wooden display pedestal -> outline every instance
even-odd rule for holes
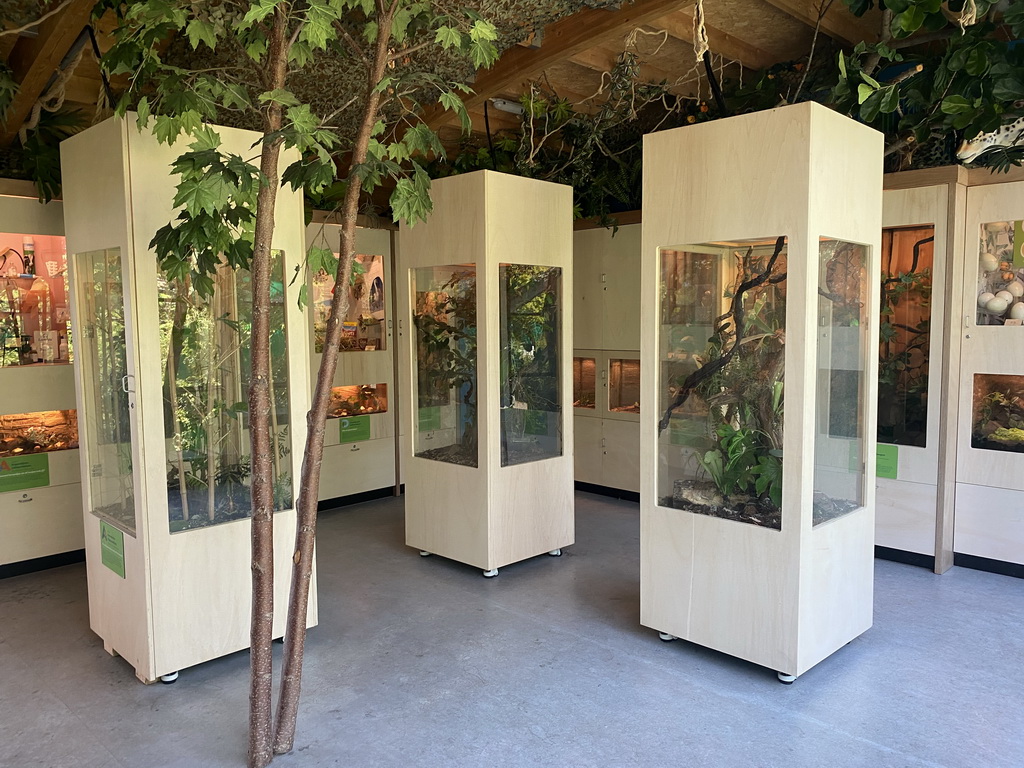
[[[249,646],[251,583],[248,422],[245,406],[248,374],[249,280],[231,271],[217,276],[215,297],[207,300],[161,276],[149,244],[158,229],[175,218],[172,161],[186,150],[188,141],[163,146],[129,120],[111,119],[66,140],[61,147],[66,232],[74,299],[72,308],[91,629],[101,637],[107,651],[124,657],[145,683]],[[302,195],[280,189],[272,248],[280,253],[272,280],[271,328],[274,455],[270,458],[278,480],[274,524],[274,636],[283,635],[295,531],[293,486],[298,482],[309,399],[307,325],[288,280],[304,257]],[[223,151],[251,158],[256,133],[219,127]],[[315,577],[307,625],[316,624]],[[281,167],[295,158],[287,152]]]
[[[647,135],[644,150],[642,325],[641,504],[641,624],[767,667],[789,682],[868,629],[872,623],[875,432],[878,311],[878,255],[881,229],[882,135],[818,105],[803,104]]]
[[[409,439],[403,463],[406,491],[406,543],[426,554],[436,554],[483,569],[485,576],[495,576],[499,567],[545,553],[555,553],[574,542],[572,387],[572,190],[564,186],[484,171],[438,180],[432,185],[433,211],[426,222],[400,229],[399,268],[402,350],[412,378],[403,385],[402,419]]]

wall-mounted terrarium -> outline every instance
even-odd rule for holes
[[[776,529],[781,528],[782,436],[787,258],[785,237],[671,247],[660,250],[660,398],[658,484],[661,505]]]
[[[573,357],[573,404],[575,408],[596,409],[596,360],[592,357]]]
[[[610,412],[640,414],[640,361],[636,359],[626,359],[614,358],[609,360],[608,379],[608,407]]]
[[[981,226],[979,259],[977,278],[977,325],[1022,325],[1024,321],[1024,232],[1024,220],[985,223]]]
[[[925,447],[927,428],[931,302],[935,225],[887,228],[882,231],[882,250],[881,313],[879,361],[878,422],[877,437],[880,442],[902,445]]]
[[[561,268],[518,264],[500,264],[498,271],[500,326],[501,464],[507,466],[560,456],[562,452],[562,440],[559,371]]]
[[[0,458],[28,454],[73,449],[78,448],[78,436],[77,411],[73,409],[0,415]]]
[[[211,297],[200,296],[188,283],[161,277],[158,284],[161,351],[163,366],[164,414],[169,525],[172,532],[203,527],[248,517],[251,513],[250,488],[251,469],[248,424],[248,387],[250,371],[251,305],[251,280],[249,274],[224,267],[218,271]],[[272,276],[270,329],[271,365],[271,459],[275,482],[275,511],[291,507],[291,474],[288,408],[288,376],[281,254],[275,251]]]
[[[416,357],[414,383],[414,401],[416,410],[414,454],[419,457],[472,467],[478,466],[477,445],[477,278],[475,265],[468,264],[420,268],[412,271],[413,321],[415,328]]]
[[[377,351],[386,349],[384,258],[380,255],[357,254],[354,258],[352,279],[349,288],[349,307],[347,315],[342,320],[341,351]],[[330,308],[335,289],[335,278],[322,269],[313,279],[312,301],[314,320],[314,346],[316,354],[322,354]]]
[[[971,447],[981,449],[1012,452],[1024,452],[1024,376],[985,374],[974,374]]]
[[[0,233],[0,366],[13,366],[43,363],[66,363],[72,361],[65,238],[58,236]]]
[[[377,384],[347,385],[332,388],[327,418],[340,418],[353,416],[386,413],[388,409],[388,386],[384,383]]]

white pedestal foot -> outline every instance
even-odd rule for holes
[[[789,685],[793,683],[796,679],[796,675],[793,675],[781,672],[777,672],[777,676],[780,682],[784,684]]]
[[[483,570],[482,575],[486,578],[492,578],[497,576],[499,572],[497,568],[489,570]]]
[[[161,683],[166,684],[172,684],[177,680],[179,675],[178,671],[170,673],[160,676]]]
[[[678,639],[678,637],[668,633],[659,632],[659,639],[665,642],[669,642],[674,641]]]
[[[431,556],[432,553],[425,551],[421,550],[418,554],[422,557],[427,557]]]
[[[555,549],[548,552],[547,554],[550,556],[554,557],[558,557],[562,556],[562,551],[559,547],[559,549]]]

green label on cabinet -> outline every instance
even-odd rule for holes
[[[0,458],[0,492],[6,492],[48,486],[50,482],[49,475],[49,458],[47,454],[18,455]]]
[[[105,521],[101,520],[100,525],[101,551],[101,563],[122,578],[125,578],[124,535],[122,531]]]
[[[366,416],[344,417],[339,419],[340,425],[340,443],[350,443],[368,440],[370,439],[370,418],[367,414]]]
[[[418,409],[418,425],[421,432],[440,429],[441,425],[440,407],[426,407]]]
[[[876,473],[878,478],[897,479],[898,469],[898,445],[880,444],[877,445],[876,458]]]
[[[1019,220],[1014,222],[1013,260],[1013,264],[1014,268],[1019,268],[1024,267],[1024,221]]]

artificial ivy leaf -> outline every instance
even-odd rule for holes
[[[887,114],[894,112],[899,105],[900,95],[898,88],[894,85],[889,85],[884,89],[880,107],[881,112]]]
[[[193,49],[197,49],[200,42],[205,43],[211,50],[215,49],[217,42],[217,33],[216,28],[213,23],[207,22],[199,18],[195,17],[188,22],[186,29],[186,33]]]
[[[472,127],[470,117],[463,101],[454,91],[448,91],[440,94],[439,99],[440,103],[447,109],[451,110],[458,115],[464,133],[469,133]]]
[[[457,47],[461,46],[462,40],[462,34],[456,29],[449,26],[442,26],[437,29],[434,42],[440,44],[443,49],[447,50],[453,47]]]
[[[137,117],[137,126],[140,131],[144,130],[148,123],[151,112],[150,111],[149,98],[144,96],[138,103],[136,107]],[[2,110],[0,110],[0,114],[2,114]]]
[[[286,107],[294,107],[300,104],[299,100],[289,91],[285,89],[274,89],[274,90],[263,92],[258,96],[258,100],[262,103],[274,102]]]
[[[248,27],[263,20],[272,13],[273,13],[278,4],[279,0],[256,0],[250,3],[250,8],[243,18],[241,23],[244,27]]]
[[[863,104],[872,94],[876,92],[876,89],[865,83],[861,83],[858,87],[858,103]]]
[[[941,103],[941,111],[946,114],[960,114],[974,110],[973,104],[969,100],[962,96],[956,95],[945,97]]]

